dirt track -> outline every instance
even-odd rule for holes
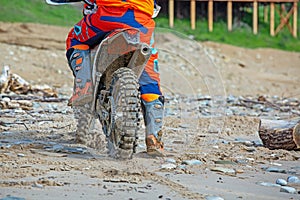
[[[235,101],[244,98],[255,99],[262,94],[273,101],[288,98],[299,98],[300,68],[300,54],[269,49],[258,49],[252,50],[208,42],[199,43],[169,34],[157,34],[157,46],[160,52],[160,62],[162,86],[167,98],[166,111],[167,116],[164,123],[164,138],[167,158],[150,158],[144,153],[145,147],[141,130],[138,151],[132,160],[124,161],[111,159],[106,154],[104,145],[102,151],[96,151],[74,143],[75,122],[71,110],[66,104],[66,100],[56,103],[34,102],[33,111],[15,110],[0,110],[0,166],[1,170],[0,191],[0,199],[8,195],[29,199],[202,199],[206,196],[217,196],[227,199],[300,199],[299,194],[291,194],[280,192],[280,188],[261,186],[260,182],[274,183],[278,177],[284,179],[292,175],[300,177],[299,151],[269,150],[261,146],[257,132],[260,118],[289,118],[297,116],[296,112],[264,111],[260,108],[235,106],[229,102],[231,94]],[[60,98],[67,99],[72,91],[72,75],[66,63],[64,47],[64,39],[69,29],[50,26],[31,24],[16,24],[0,23],[0,46],[2,66],[9,65],[12,72],[19,75],[32,84],[47,84],[57,89]],[[268,172],[268,167],[275,167],[278,173]],[[193,161],[194,165],[187,165],[188,161]],[[292,185],[299,191],[300,185]],[[217,99],[213,106],[208,106]],[[213,98],[206,101],[204,97]]]

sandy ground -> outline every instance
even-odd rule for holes
[[[166,158],[151,158],[146,155],[142,126],[137,152],[131,160],[117,160],[107,157],[105,149],[98,151],[74,143],[75,122],[71,108],[67,106],[67,101],[46,103],[35,101],[32,111],[1,109],[0,128],[0,199],[9,196],[27,199],[183,199],[299,199],[300,184],[290,185],[296,189],[296,194],[281,192],[280,186],[266,187],[259,183],[274,183],[279,178],[286,179],[290,176],[300,176],[300,151],[272,150],[263,147],[257,131],[260,118],[280,118],[287,119],[298,115],[292,112],[267,113],[263,115],[257,111],[250,115],[246,107],[239,114],[229,113],[222,108],[234,109],[227,105],[229,96],[257,98],[260,94],[272,99],[293,98],[297,103],[300,96],[300,53],[288,52],[270,49],[248,49],[210,42],[200,43],[191,40],[186,36],[162,33],[159,29],[156,36],[157,45],[160,55],[161,85],[167,98],[166,109],[167,114],[164,123],[164,137]],[[33,85],[48,85],[58,90],[60,98],[66,99],[71,95],[73,78],[65,59],[64,41],[69,29],[58,27],[33,24],[18,24],[0,23],[0,52],[1,68],[8,64],[12,72],[18,74]],[[199,107],[210,102],[192,99],[207,97],[214,102],[209,115],[199,115]],[[100,131],[99,123],[95,128]],[[194,162],[189,166],[188,161]]]

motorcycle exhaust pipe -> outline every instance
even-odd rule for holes
[[[142,44],[141,49],[141,51],[142,55],[146,56],[150,54],[151,53],[151,49],[149,45],[145,44]]]

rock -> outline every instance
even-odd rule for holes
[[[282,173],[286,173],[286,170],[274,167],[268,167],[270,168],[266,168],[265,171],[269,172]]]
[[[176,165],[171,163],[169,163],[161,165],[161,169],[167,169],[165,170],[175,169],[177,166]]]
[[[6,102],[10,102],[12,100],[8,97],[5,97],[1,99],[3,100],[1,101]]]
[[[16,197],[12,196],[7,196],[5,197],[0,199],[1,200],[25,200],[25,198]]]
[[[294,176],[290,176],[287,178],[287,182],[290,183],[300,183],[300,181],[298,177]]]
[[[10,74],[9,70],[10,72],[10,67],[6,65],[5,65],[2,70],[1,74],[0,75],[0,93],[4,93],[8,90],[9,84],[8,84],[9,82]]]
[[[214,164],[228,165],[235,165],[238,163],[228,160],[218,160],[214,162],[216,163]]]
[[[248,152],[252,152],[256,151],[256,148],[255,147],[251,147],[245,146],[244,149],[245,150]]]
[[[171,158],[167,158],[166,161],[167,163],[171,163],[176,164],[176,160]]]
[[[221,172],[227,174],[234,174],[237,172],[233,169],[229,168],[217,167],[213,167],[215,168],[211,168],[211,171]]]
[[[283,180],[285,179],[280,179],[280,178],[276,180],[276,184],[278,184],[282,186],[286,186],[287,185],[287,181]]]
[[[191,165],[199,165],[203,164],[201,161],[193,159],[194,160],[186,160],[182,162],[182,164]]]
[[[255,141],[251,141],[253,142],[254,146],[259,147],[263,146],[263,144],[261,140],[253,140]]]
[[[274,110],[275,109],[269,108],[264,108],[260,111],[265,112],[270,112]]]
[[[238,64],[240,67],[245,68],[246,66],[246,64],[244,62],[240,61],[239,60]]]
[[[253,143],[251,141],[241,138],[236,138],[233,140],[237,143],[241,143],[245,145],[246,146],[253,146]]]
[[[271,187],[281,187],[281,185],[268,182],[258,182],[257,184],[262,186]]]
[[[35,182],[32,186],[33,187],[40,188],[42,188],[45,187],[41,184]]]
[[[185,129],[190,128],[190,125],[188,124],[180,124],[179,127]]]
[[[173,148],[168,147],[164,147],[165,150],[171,152],[173,151]]]
[[[227,98],[227,103],[230,103],[238,101],[237,100],[237,98],[236,97],[232,95],[228,95]]]
[[[248,160],[246,159],[238,159],[235,161],[239,164],[245,164],[243,165],[248,164]]]
[[[207,196],[206,195],[205,200],[225,200],[221,197],[217,196]]]
[[[146,147],[146,145],[144,144],[138,144],[138,148],[145,149]]]
[[[56,144],[52,146],[45,146],[44,149],[48,151],[61,152],[64,147],[64,146],[60,144]]]
[[[178,168],[182,170],[186,170],[186,165],[179,165]]]
[[[262,56],[260,54],[256,54],[256,59],[261,59]]]
[[[253,106],[253,109],[257,111],[262,111],[260,110],[264,109],[264,106],[260,104],[257,104]]]
[[[246,141],[243,142],[244,145],[248,147],[252,147],[253,146],[253,142],[251,141],[246,140]]]
[[[296,194],[296,192],[297,192],[295,188],[287,186],[282,186],[280,190],[280,192],[283,192],[292,194]]]
[[[278,166],[282,166],[282,164],[281,163],[271,162],[270,163],[271,165]]]
[[[244,170],[240,169],[237,169],[235,170],[237,174],[239,174],[244,173]]]

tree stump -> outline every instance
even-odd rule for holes
[[[264,146],[272,150],[274,149],[278,149],[293,150],[300,149],[300,118],[293,118],[295,119],[287,120],[270,120],[262,119],[260,120],[259,129],[259,135],[262,141]]]

